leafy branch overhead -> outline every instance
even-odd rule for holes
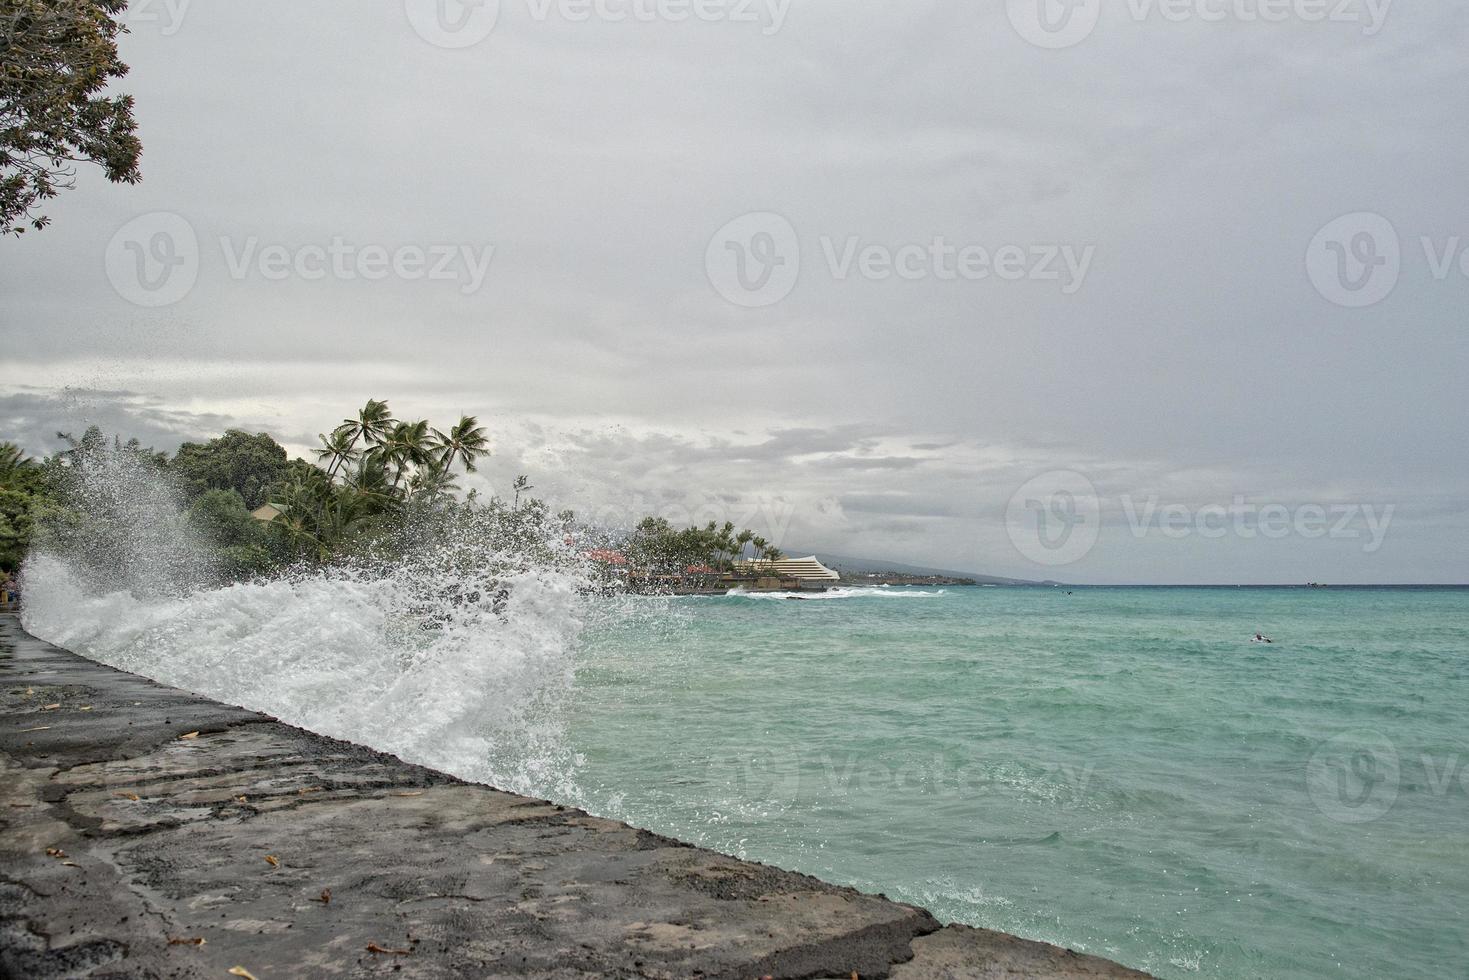
[[[127,0],[3,0],[0,4],[0,234],[21,234],[29,228],[41,230],[50,220],[38,209],[61,190],[75,186],[78,163],[96,163],[111,182],[135,184],[141,179],[139,162],[142,150],[130,95],[107,93],[109,83],[130,71],[120,58],[116,38],[127,30],[117,19],[127,10]]]

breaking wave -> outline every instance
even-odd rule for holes
[[[400,561],[301,567],[267,578],[219,586],[204,552],[188,536],[167,487],[127,466],[111,466],[87,482],[94,499],[128,501],[125,511],[96,521],[89,548],[38,548],[26,564],[23,624],[32,634],[96,660],[216,699],[265,712],[294,725],[396,754],[404,759],[518,792],[547,796],[571,796],[573,758],[563,744],[560,706],[572,683],[577,639],[591,614],[610,616],[617,602],[588,603],[584,571],[559,541],[539,542],[533,554],[499,548],[472,523],[442,528]],[[114,533],[120,515],[126,533]]]

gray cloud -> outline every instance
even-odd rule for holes
[[[1350,24],[1134,23],[1114,8],[1078,47],[1046,52],[1022,41],[1002,6],[917,2],[855,13],[835,0],[795,3],[778,33],[739,23],[538,22],[512,0],[479,46],[447,52],[422,41],[397,1],[365,11],[345,0],[246,4],[188,4],[176,30],[140,21],[123,41],[147,150],[143,186],[116,189],[90,175],[52,205],[53,228],[0,244],[5,432],[44,449],[49,429],[94,418],[160,445],[236,424],[271,430],[297,450],[371,394],[412,415],[483,414],[498,436],[488,481],[526,472],[561,496],[594,507],[746,507],[761,497],[791,509],[789,543],[1036,578],[1048,575],[1011,549],[1002,525],[1007,499],[1029,477],[1056,467],[1086,471],[1110,505],[1128,492],[1199,504],[1243,492],[1263,499],[1389,501],[1402,505],[1389,545],[1370,557],[1313,544],[1103,539],[1071,577],[1101,580],[1319,579],[1464,579],[1466,460],[1456,449],[1469,425],[1462,275],[1435,279],[1418,240],[1469,239],[1464,18],[1450,6],[1394,4],[1377,35]],[[825,263],[823,239],[871,244],[1095,245],[1094,265],[1074,296],[1045,280],[839,279]],[[338,239],[355,247],[494,247],[484,287],[466,295],[461,281],[269,278],[258,264],[231,274],[242,249],[326,247]],[[1324,301],[1303,271],[1306,244],[1333,217],[1365,209],[1390,218],[1404,242],[1402,281],[1382,304],[1354,311]],[[734,307],[710,286],[703,259],[712,234],[732,218],[764,209],[785,215],[800,237],[801,276],[788,298],[764,309]],[[144,310],[115,292],[103,258],[115,231],[155,210],[185,216],[201,242],[198,285],[175,306]],[[871,506],[913,500],[913,513],[879,515]],[[75,406],[49,393],[86,390]]]
[[[126,391],[104,391],[80,389],[56,393],[27,389],[0,394],[0,418],[6,419],[4,438],[14,442],[34,455],[40,456],[64,447],[65,443],[57,434],[62,432],[79,437],[88,425],[97,425],[107,433],[137,438],[145,445],[169,452],[185,441],[213,437],[235,421],[217,413],[193,413],[171,408],[157,397]]]

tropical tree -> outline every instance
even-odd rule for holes
[[[138,438],[131,438],[124,442],[119,435],[114,435],[110,441],[98,425],[90,425],[79,439],[68,432],[56,432],[57,438],[66,443],[67,447],[48,458],[43,466],[48,472],[48,479],[56,479],[58,470],[84,468],[97,465],[108,458],[108,453],[118,456],[126,454],[135,461],[161,471],[169,467],[168,455],[149,447],[144,448]]]
[[[67,448],[56,453],[54,458],[69,463],[79,460],[106,449],[107,438],[99,426],[90,425],[79,439],[71,433],[58,431],[56,437],[67,444]]]
[[[22,448],[9,441],[0,443],[0,488],[11,488],[13,484],[38,471],[37,461],[27,456]]]
[[[725,563],[728,564],[733,557],[737,549],[736,536],[736,526],[727,520],[719,532],[718,540],[720,552],[725,556]]]
[[[468,474],[476,471],[475,460],[489,454],[489,441],[484,429],[478,425],[477,417],[465,415],[446,433],[436,429],[432,430],[440,465],[446,472],[457,459],[462,462]]]
[[[141,148],[130,94],[104,94],[112,80],[126,75],[130,68],[120,59],[116,38],[126,30],[119,19],[128,7],[128,0],[5,0],[0,17],[0,234],[22,234],[29,227],[40,231],[50,220],[36,211],[43,202],[75,184],[77,163],[96,163],[112,183],[139,183]]]
[[[131,535],[136,525],[130,523],[137,487],[117,485],[117,493],[97,495],[121,453],[124,463],[165,474],[157,498],[183,510],[174,514],[184,538],[209,544],[217,560],[209,567],[229,579],[245,578],[293,560],[326,562],[353,556],[376,560],[409,551],[437,529],[462,520],[480,521],[489,541],[503,541],[509,554],[544,552],[552,515],[544,502],[521,495],[534,489],[524,475],[516,481],[514,510],[496,498],[482,505],[471,491],[461,503],[457,486],[460,472],[475,472],[477,460],[489,453],[488,438],[474,416],[465,415],[445,432],[424,421],[398,421],[384,401],[372,399],[355,415],[320,437],[314,463],[292,458],[268,435],[232,430],[207,442],[183,444],[172,458],[131,440],[125,443],[92,425],[80,437],[58,432],[66,446],[39,466],[14,444],[0,442],[0,571],[18,567],[36,534],[44,535],[47,546],[88,547],[103,534]],[[271,522],[256,521],[251,512],[267,501],[281,512]],[[561,524],[569,529],[575,517],[567,511]]]
[[[339,429],[345,431],[354,450],[359,441],[364,441],[369,445],[380,445],[386,441],[398,421],[392,417],[391,410],[385,401],[370,399],[354,418],[345,419]]]
[[[412,422],[398,422],[393,428],[383,445],[386,461],[394,470],[393,488],[397,488],[405,475],[413,469],[427,465],[434,457],[434,443],[429,424],[425,419]]]
[[[191,498],[213,489],[234,490],[241,496],[248,509],[255,509],[268,501],[271,488],[285,478],[290,464],[287,451],[266,433],[251,434],[240,430],[229,430],[222,436],[203,443],[184,443],[178,450],[169,466],[182,490]]]
[[[513,483],[514,499],[513,509],[519,510],[521,494],[529,491],[535,489],[526,475],[519,475]]]
[[[337,487],[318,469],[312,474],[298,476],[279,487],[272,504],[281,512],[270,524],[280,532],[290,549],[299,557],[320,562],[326,562],[351,552],[355,540],[368,534],[374,525],[372,519],[382,513],[382,509],[372,496],[350,488]]]
[[[13,443],[4,441],[0,446],[0,574],[13,572],[19,567],[27,552],[38,516],[51,505],[42,468]]]
[[[434,459],[414,473],[408,484],[409,495],[416,498],[436,499],[457,489],[457,478],[442,461]]]
[[[34,495],[8,488],[0,488],[0,577],[13,572],[20,567],[28,550],[34,531],[40,500]]]
[[[385,462],[385,455],[378,450],[359,455],[354,468],[344,474],[344,482],[345,488],[374,501],[381,510],[387,508],[395,499],[394,489],[389,479]]]
[[[297,479],[278,487],[271,503],[279,512],[270,523],[272,527],[277,528],[290,548],[299,555],[310,555],[323,560],[326,556],[326,549],[319,535],[319,523],[317,519],[320,508],[320,497],[309,480]]]
[[[204,491],[190,506],[187,515],[190,527],[199,538],[213,546],[219,558],[219,569],[225,579],[243,578],[266,572],[276,560],[267,526],[252,516],[243,499],[235,490],[215,490]]]
[[[320,461],[327,464],[327,477],[332,480],[341,466],[356,459],[358,453],[356,449],[356,439],[349,430],[349,424],[344,424],[333,431],[331,435],[319,434],[321,448],[312,451]]]

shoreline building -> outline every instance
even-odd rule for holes
[[[736,572],[766,576],[773,576],[785,579],[794,579],[800,582],[829,583],[840,581],[841,577],[838,572],[825,566],[813,555],[803,558],[759,559],[755,560],[738,560],[733,563]]]

